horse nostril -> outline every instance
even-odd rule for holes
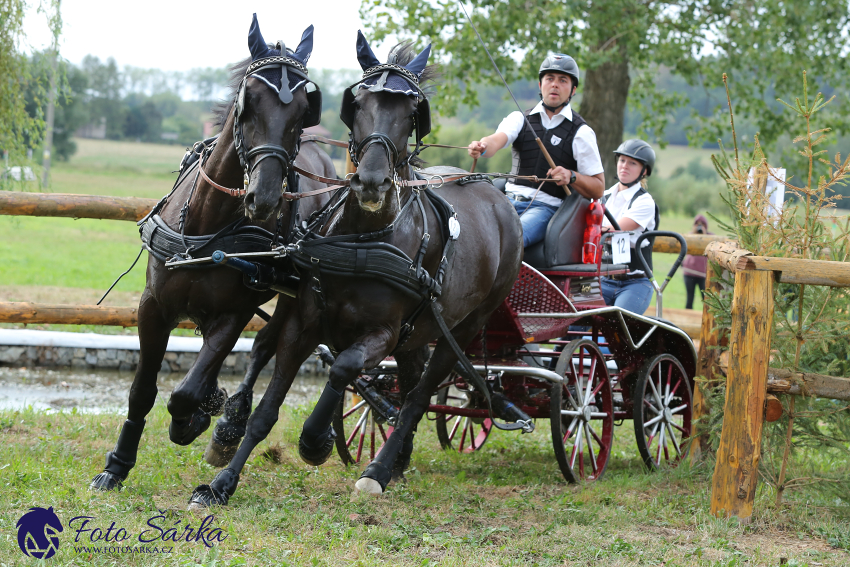
[[[363,187],[362,183],[358,174],[355,173],[350,179],[350,183],[349,185],[352,190],[357,191],[361,191]]]

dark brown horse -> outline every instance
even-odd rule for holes
[[[351,178],[350,192],[316,239],[306,238],[293,246],[292,255],[302,274],[297,305],[277,310],[272,320],[281,328],[274,374],[267,391],[248,422],[246,435],[230,464],[209,485],[198,486],[192,497],[192,508],[226,503],[236,490],[241,471],[255,446],[268,435],[277,420],[279,409],[300,365],[321,342],[339,354],[330,370],[330,379],[305,426],[298,446],[303,459],[311,464],[320,464],[332,453],[333,441],[332,416],[346,386],[354,381],[363,369],[372,369],[392,353],[401,366],[403,387],[409,390],[393,434],[358,483],[358,489],[381,493],[399,463],[410,457],[413,429],[424,413],[434,390],[459,360],[440,330],[436,310],[461,348],[467,345],[508,294],[518,274],[522,254],[520,221],[507,199],[488,182],[447,183],[435,192],[457,212],[453,222],[441,220],[435,201],[424,198],[423,185],[412,187],[403,181],[412,179],[406,140],[415,130],[417,141],[428,131],[427,102],[419,86],[431,77],[431,69],[426,67],[428,49],[414,58],[409,46],[394,49],[387,66],[381,66],[360,34],[357,55],[370,81],[360,81],[344,98],[342,117],[353,131],[353,159],[359,162],[358,173]],[[392,263],[403,259],[411,269],[383,276],[373,258]],[[423,374],[429,342],[439,340]],[[340,247],[327,254],[320,247],[331,243]],[[350,265],[350,270],[337,273],[337,266]],[[369,250],[355,244],[371,242]],[[348,247],[350,254],[338,253]]]
[[[305,64],[312,49],[312,25],[305,31],[297,50],[287,50],[281,41],[273,50],[263,41],[255,15],[248,35],[251,57],[233,68],[232,101],[220,110],[221,134],[191,167],[184,167],[173,190],[144,224],[142,234],[149,252],[147,282],[139,306],[140,359],[129,397],[129,411],[114,450],[107,454],[105,470],[93,479],[91,488],[110,490],[120,487],[134,465],[146,417],[155,403],[157,392],[156,380],[172,329],[185,317],[197,324],[205,340],[195,364],[172,393],[167,407],[173,418],[169,431],[171,440],[184,446],[199,436],[210,424],[210,415],[220,413],[227,394],[216,385],[222,363],[258,307],[272,298],[275,292],[247,288],[240,273],[220,267],[200,267],[169,270],[164,262],[172,258],[203,257],[230,243],[240,251],[268,249],[286,240],[294,207],[282,197],[285,179],[289,187],[298,183],[292,172],[293,162],[310,171],[335,178],[332,162],[314,143],[305,144],[299,153],[301,128],[318,123],[321,110],[320,93],[308,79]],[[328,198],[309,200],[299,214],[307,215]],[[324,187],[305,179],[304,189]]]

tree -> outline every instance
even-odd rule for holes
[[[25,154],[27,149],[37,147],[43,135],[44,122],[42,113],[32,116],[26,112],[26,90],[29,86],[39,99],[46,99],[46,85],[40,83],[34,75],[32,65],[22,49],[22,43],[24,36],[23,23],[26,4],[25,0],[0,0],[0,150],[9,152],[12,159],[18,159]]]
[[[81,70],[65,61],[60,61],[58,72],[60,78],[56,100],[53,130],[53,154],[58,160],[65,161],[76,151],[76,145],[72,139],[74,132],[88,121],[88,111],[85,101],[85,95],[89,80]],[[51,51],[37,52],[28,60],[31,68],[35,70],[33,80],[25,87],[26,109],[31,117],[36,118],[43,115],[47,97],[41,96],[42,86],[49,84],[50,63]]]
[[[121,101],[122,78],[115,60],[110,57],[104,64],[97,56],[87,55],[82,61],[82,69],[88,80],[87,100],[91,119],[96,121],[102,118],[106,118],[106,137],[112,139],[122,139],[126,111]]]
[[[536,79],[539,64],[547,53],[557,51],[572,54],[584,70],[578,111],[596,131],[608,183],[614,179],[614,150],[622,140],[625,110],[628,103],[642,112],[639,134],[660,140],[672,109],[687,102],[678,92],[661,92],[654,86],[655,67],[663,64],[692,84],[710,89],[720,84],[723,70],[747,85],[739,110],[749,116],[767,138],[787,130],[787,118],[772,103],[777,96],[787,96],[792,87],[787,78],[798,76],[797,69],[808,68],[810,76],[822,77],[835,90],[846,93],[850,77],[846,54],[850,41],[846,33],[850,20],[847,0],[820,0],[816,2],[776,2],[772,0],[751,0],[745,3],[728,0],[523,0],[471,0],[473,21],[508,81]],[[436,55],[444,63],[445,85],[438,92],[434,106],[447,116],[454,112],[458,103],[476,104],[475,84],[501,82],[455,0],[364,0],[360,13],[377,40],[393,36],[433,42]],[[718,133],[719,120],[714,116],[701,120],[692,133],[691,140],[698,143]]]

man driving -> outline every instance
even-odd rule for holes
[[[522,113],[516,111],[507,116],[500,124],[495,133],[469,144],[468,153],[472,158],[491,157],[510,144],[512,148],[513,162],[512,173],[519,176],[549,177],[558,181],[545,183],[539,188],[532,180],[515,179],[507,183],[506,191],[511,202],[520,215],[523,228],[523,246],[527,247],[543,240],[548,223],[566,197],[564,185],[590,199],[600,199],[604,190],[604,174],[595,134],[580,115],[571,109],[570,102],[579,84],[579,67],[572,57],[562,54],[552,54],[544,60],[539,69],[539,83],[541,102],[525,114],[534,132],[530,130]],[[557,166],[551,169],[535,140],[535,135],[540,139]]]

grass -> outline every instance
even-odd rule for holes
[[[300,462],[295,446],[307,409],[284,407],[270,438],[259,446],[243,472],[239,488],[227,508],[213,509],[214,524],[228,537],[211,549],[194,542],[174,542],[172,555],[104,554],[75,551],[69,519],[76,516],[93,516],[91,527],[123,527],[136,538],[152,516],[164,515],[156,524],[197,526],[203,518],[186,512],[187,499],[196,485],[210,482],[217,471],[201,460],[209,433],[185,448],[167,442],[168,413],[160,401],[149,417],[137,463],[122,493],[91,493],[86,484],[102,467],[105,452],[111,448],[124,417],[113,414],[42,413],[29,410],[0,412],[0,486],[4,486],[0,511],[0,564],[30,564],[17,548],[15,523],[31,506],[53,507],[65,527],[57,556],[43,563],[59,565],[379,565],[559,565],[776,566],[784,556],[791,565],[837,566],[850,564],[850,521],[821,501],[792,503],[782,510],[773,509],[771,491],[760,484],[753,522],[745,526],[734,520],[715,519],[708,513],[711,466],[703,465],[645,473],[637,456],[629,423],[617,430],[615,452],[603,480],[582,486],[567,485],[557,469],[545,420],[531,436],[496,431],[478,454],[464,455],[441,452],[430,422],[422,423],[407,484],[391,485],[383,498],[351,498],[351,488],[361,469],[343,467],[335,456],[319,469]],[[279,447],[279,463],[259,455],[269,446]]]

